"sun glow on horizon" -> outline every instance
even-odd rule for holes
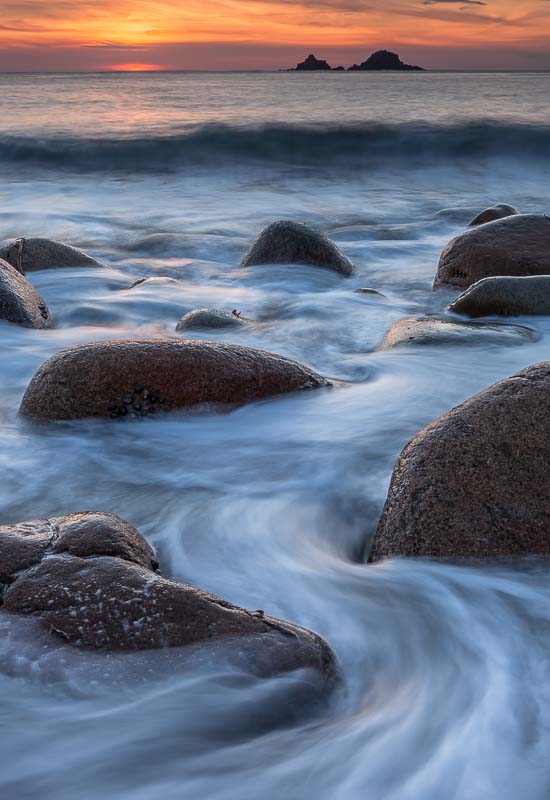
[[[146,63],[125,63],[121,64],[108,65],[102,68],[103,71],[118,72],[143,72],[162,71],[167,68],[162,66],[162,65]]]

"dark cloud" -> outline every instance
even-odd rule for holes
[[[481,0],[423,0],[423,5],[427,5],[450,4],[455,4],[459,5],[463,7],[474,6],[486,6],[488,2],[484,2]]]

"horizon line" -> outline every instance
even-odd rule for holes
[[[403,74],[412,75],[452,73],[456,74],[529,73],[545,74],[550,72],[550,67],[541,69],[533,68],[486,68],[482,69],[454,68],[423,68],[419,70],[351,70],[347,68],[340,70],[333,68],[329,70],[297,70],[293,68],[236,68],[232,69],[224,68],[212,69],[196,68],[164,68],[124,69],[99,67],[94,69],[48,69],[0,70],[0,75],[35,74],[93,74],[100,75],[135,74],[145,74],[149,75],[170,73],[231,74],[274,74],[325,75],[329,72],[336,74],[350,73],[355,74]]]

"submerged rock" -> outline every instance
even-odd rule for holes
[[[542,215],[523,215],[519,214],[474,227],[452,239],[443,250],[434,282],[434,288],[445,286],[453,286],[463,289],[486,277],[503,275],[514,276],[522,276],[550,274],[550,217]]]
[[[503,203],[492,206],[486,209],[479,214],[469,223],[469,227],[471,227],[483,224],[500,219],[521,214],[515,207]]]
[[[465,323],[439,317],[411,317],[400,320],[392,325],[385,335],[378,349],[383,350],[406,345],[435,345],[456,346],[482,344],[482,345],[495,344],[507,345],[528,343],[538,338],[537,332],[527,327],[497,323]]]
[[[380,291],[373,288],[367,287],[361,287],[363,288],[358,288],[354,290],[355,293],[366,294],[376,295],[381,297],[386,298],[386,295]]]
[[[489,387],[436,420],[415,436],[402,452],[395,466],[387,499],[372,545],[370,561],[375,562],[388,557],[427,557],[449,559],[499,558],[526,555],[550,555],[550,480],[550,415],[550,361],[530,367]]]
[[[47,328],[51,323],[50,313],[45,302],[27,279],[10,264],[0,259],[0,319],[15,323],[25,327],[41,329]]]
[[[165,338],[159,339],[105,341],[69,347],[47,360],[33,377],[24,395],[19,412],[21,416],[37,421],[73,419],[85,417],[109,417],[140,416],[207,403],[216,404],[240,404],[282,393],[328,386],[329,382],[303,365],[284,357],[251,348],[222,343]]]
[[[350,275],[353,271],[353,265],[332,241],[322,233],[304,224],[283,220],[272,223],[263,230],[252,244],[241,263],[241,267],[270,264],[300,264],[317,266],[332,269],[344,275]]]
[[[450,311],[470,317],[497,316],[550,315],[550,275],[547,276],[507,277],[495,277],[482,279],[471,286],[456,299],[449,307]]]
[[[231,313],[214,309],[202,308],[190,311],[181,317],[176,326],[176,331],[187,330],[234,328],[244,327],[253,321],[244,317],[235,309]]]
[[[83,513],[0,528],[0,603],[3,612],[32,616],[49,632],[75,647],[111,651],[141,650],[202,644],[226,639],[238,649],[248,644],[263,673],[274,674],[302,668],[313,668],[328,682],[334,677],[335,665],[331,650],[321,638],[307,630],[265,615],[263,611],[248,611],[200,589],[161,577],[155,571],[158,567],[154,552],[139,532],[128,523],[112,514]]]
[[[86,266],[101,267],[105,266],[81,250],[64,243],[42,238],[20,238],[14,242],[3,246],[0,250],[0,256],[23,274],[30,271],[61,267],[73,267]]]
[[[167,276],[148,276],[139,278],[130,285],[121,290],[126,291],[142,286],[148,287],[152,284],[161,287],[167,287],[174,285],[181,287],[183,282],[175,278]]]
[[[432,217],[436,220],[443,220],[451,224],[462,225],[466,225],[472,214],[472,209],[469,205],[468,207],[450,207],[438,210]]]

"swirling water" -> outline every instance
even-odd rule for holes
[[[400,560],[366,567],[365,559],[398,451],[424,425],[484,386],[548,356],[549,319],[520,319],[541,335],[525,346],[444,346],[375,351],[389,324],[407,315],[442,311],[451,294],[430,292],[440,247],[478,211],[496,201],[512,202],[524,211],[548,211],[549,158],[548,75],[170,75],[0,76],[0,161],[2,165],[0,237],[43,235],[76,243],[113,268],[49,270],[29,276],[55,314],[55,328],[36,332],[0,322],[0,523],[91,509],[111,511],[133,522],[159,550],[164,573],[313,629],[330,643],[341,665],[342,685],[328,705],[287,716],[285,701],[311,679],[304,673],[261,682],[217,653],[188,658],[178,652],[104,658],[53,646],[19,620],[0,618],[1,797],[66,800],[181,798],[257,799],[506,800],[548,798],[550,723],[549,569],[537,561],[508,566],[471,568]],[[18,404],[32,373],[48,356],[70,344],[92,340],[172,333],[179,315],[198,306],[235,309],[258,321],[254,327],[224,333],[222,338],[292,356],[339,382],[332,390],[268,400],[225,413],[195,412],[142,421],[69,423],[38,430],[16,419]],[[248,242],[265,223],[285,216],[324,227],[358,266],[351,279],[308,267],[237,268]],[[378,288],[386,297],[353,292],[363,286]],[[128,289],[142,275],[159,278]]]

